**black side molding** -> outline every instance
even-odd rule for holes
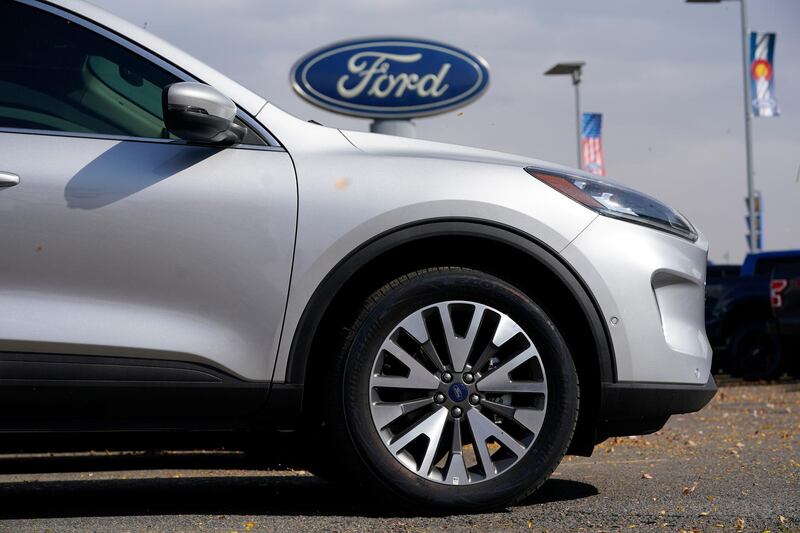
[[[219,383],[233,379],[218,371],[201,365],[177,361],[119,357],[86,356],[0,352],[0,386],[12,381],[46,381],[110,382],[171,383],[175,382],[190,383]]]
[[[0,432],[104,431],[223,430],[248,428],[252,425],[266,402],[269,384],[265,382],[249,382],[208,366],[190,362],[136,358],[0,352]]]

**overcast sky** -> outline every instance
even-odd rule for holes
[[[295,0],[288,2],[257,0],[94,0],[98,4],[172,42],[291,113],[337,127],[368,130],[368,121],[327,113],[304,102],[292,92],[288,79],[291,66],[302,54],[330,42],[362,36],[417,36],[443,41],[483,56],[491,66],[491,86],[481,99],[460,110],[416,121],[418,137],[518,153],[575,166],[573,92],[568,77],[542,77],[542,72],[558,61],[586,60],[582,86],[582,110],[604,113],[603,138],[608,176],[667,201],[687,215],[709,237],[711,258],[716,261],[740,261],[746,250],[744,221],[746,186],[739,11],[739,2],[729,1],[714,5],[689,5],[680,0],[571,0],[549,1],[513,0]],[[755,118],[753,131],[755,178],[765,206],[765,247],[769,249],[800,248],[800,185],[797,181],[800,145],[800,0],[749,0],[748,6],[751,29],[777,32],[775,63],[777,97],[782,115],[778,118]]]

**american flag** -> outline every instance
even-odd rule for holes
[[[598,113],[583,113],[582,118],[581,142],[583,170],[593,174],[605,176],[605,169],[601,138],[602,114]]]

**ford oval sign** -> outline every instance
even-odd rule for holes
[[[488,64],[481,58],[448,45],[432,41],[403,38],[375,38],[342,42],[316,50],[299,60],[292,69],[291,82],[296,92],[312,103],[328,110],[354,116],[387,119],[404,119],[442,113],[464,105],[476,99],[486,90],[489,80]]]

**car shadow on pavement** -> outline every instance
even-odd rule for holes
[[[66,477],[49,474],[32,478],[28,475],[9,476],[7,468],[3,469],[0,484],[0,519],[21,519],[102,516],[201,515],[248,515],[259,516],[282,515],[347,515],[371,517],[399,517],[420,516],[419,509],[409,511],[371,495],[345,489],[307,474],[295,474],[285,471],[242,471],[241,475],[227,475],[225,471],[213,473],[214,464],[206,464],[204,470],[183,471],[171,469],[166,471],[115,471],[111,473],[81,471]],[[556,478],[548,481],[534,494],[519,505],[536,505],[549,502],[578,499],[598,494],[596,487],[582,482]]]

